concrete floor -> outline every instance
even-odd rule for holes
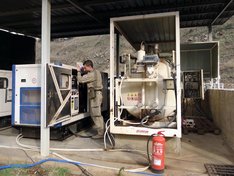
[[[204,166],[205,163],[216,164],[234,164],[234,158],[233,151],[226,146],[222,137],[222,135],[207,134],[201,135],[191,133],[188,135],[183,135],[181,146],[181,151],[178,155],[172,152],[166,152],[165,169],[164,175],[169,176],[202,176],[208,175]],[[96,176],[105,176],[118,175],[119,169],[123,167],[126,169],[130,169],[141,168],[147,166],[147,158],[144,151],[142,152],[134,152],[106,151],[96,152],[60,151],[54,151],[54,152],[72,160],[109,167],[118,168],[115,170],[104,168],[84,165],[85,168],[91,173]],[[16,136],[18,135],[18,131],[12,128],[11,129],[0,131],[0,163],[3,164],[28,163],[32,163],[31,159],[26,155],[29,155],[35,162],[43,159],[38,151],[34,151],[17,149]],[[103,140],[95,140],[88,138],[83,138],[72,136],[63,141],[51,141],[49,145],[53,148],[78,149],[103,149]],[[75,174],[80,175],[81,173],[75,166],[68,164],[64,164],[52,162],[48,162],[42,166],[61,166],[70,168]],[[39,146],[40,142],[39,140],[22,138],[20,141],[21,144]],[[148,169],[142,173],[135,173],[123,172],[122,175],[140,175],[145,174],[152,175],[151,171]],[[48,157],[54,158],[58,158],[56,155],[52,154]]]

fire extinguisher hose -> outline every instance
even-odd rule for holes
[[[158,134],[153,134],[150,136],[149,137],[147,141],[147,157],[148,159],[149,165],[150,167],[151,161],[149,151],[149,142],[153,136],[157,135]]]

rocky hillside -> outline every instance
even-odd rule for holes
[[[224,25],[220,26],[214,26],[213,29],[213,40],[215,41],[219,41],[220,49],[220,66],[221,82],[225,84],[225,88],[234,88],[234,36],[234,17],[233,17],[227,21]],[[198,42],[207,41],[208,39],[208,29],[204,27],[196,28],[182,29],[181,32],[181,42]]]
[[[102,35],[100,36],[79,37],[73,38],[66,38],[53,40],[51,43],[51,62],[58,60],[65,64],[74,65],[79,61],[83,61],[87,59],[92,59],[96,67],[100,70],[107,72],[109,72],[109,35]],[[234,88],[234,26],[234,17],[221,26],[213,26],[213,40],[220,42],[220,64],[221,82],[225,83],[225,88]],[[208,41],[208,28],[190,28],[181,30],[181,43],[189,42]],[[133,50],[129,44],[125,41],[121,43],[120,49],[120,53],[127,52],[131,52],[132,54]],[[39,63],[40,57],[40,40],[37,43],[36,55],[37,63]],[[122,41],[125,39],[121,38],[120,40]]]

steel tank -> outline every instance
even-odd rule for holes
[[[161,111],[161,113],[157,115],[159,119],[160,118],[170,115],[175,108],[176,103],[175,102],[175,95],[174,91],[168,91],[167,86],[165,80],[171,78],[171,70],[168,63],[163,60],[159,60],[156,64],[144,64],[145,72],[139,74],[132,75],[126,78],[121,80],[120,83],[119,91],[122,107],[128,111],[133,116],[140,119],[144,117],[152,111],[156,109]]]

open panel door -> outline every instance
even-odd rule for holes
[[[48,126],[51,126],[69,119],[71,118],[70,112],[71,108],[71,102],[70,104],[71,99],[72,87],[72,78],[71,80],[72,73],[72,69],[62,67],[57,65],[49,64],[47,66],[47,103],[46,101],[47,107],[47,117],[46,122]]]

